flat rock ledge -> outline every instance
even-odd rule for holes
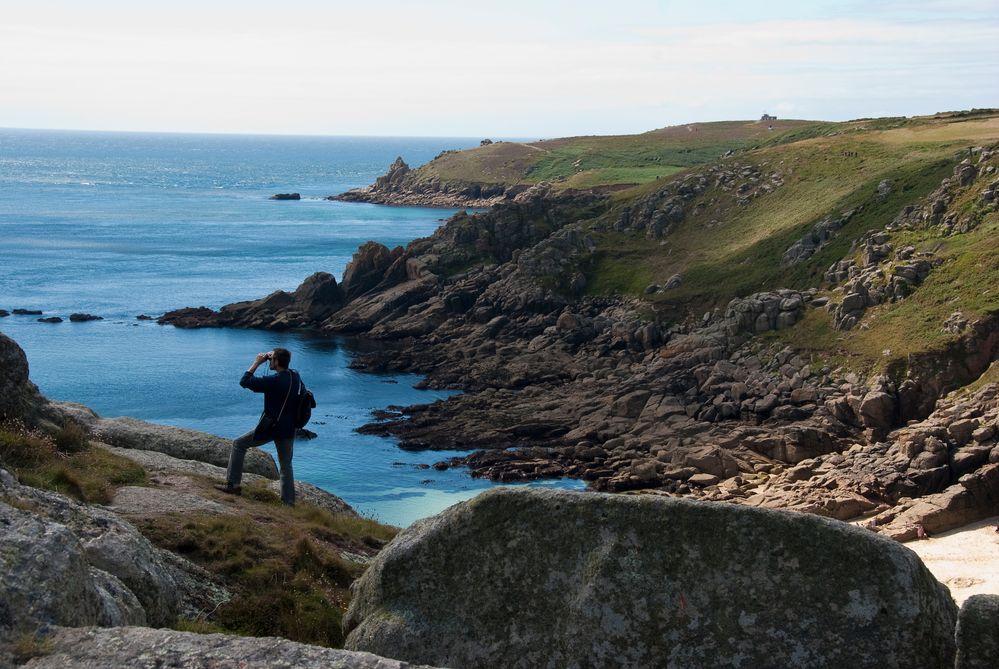
[[[403,530],[377,557],[358,583],[345,622],[348,648],[409,661],[451,667],[752,667],[953,668],[957,609],[946,588],[937,582],[912,551],[897,543],[851,525],[811,515],[656,497],[497,489]]]
[[[354,652],[307,645],[278,638],[252,638],[215,634],[205,635],[139,627],[113,628],[62,628],[39,644],[42,655],[31,659],[24,667],[34,669],[103,669],[109,667],[128,667],[132,669],[160,669],[164,667],[210,669],[283,669],[313,667],[328,669],[433,669],[427,667],[384,658],[362,652]]]
[[[160,452],[180,459],[200,461],[221,467],[227,467],[232,440],[193,430],[153,424],[126,417],[99,419],[90,426],[101,441],[116,447]],[[247,452],[243,471],[274,479],[278,479],[278,471],[273,459],[267,452],[252,447]]]

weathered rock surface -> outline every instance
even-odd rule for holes
[[[375,656],[367,653],[317,647],[277,638],[252,638],[215,634],[198,634],[140,627],[119,627],[111,629],[92,628],[60,629],[47,639],[43,654],[33,659],[24,666],[31,669],[103,669],[107,667],[129,667],[133,669],[160,669],[165,666],[186,669],[286,669],[294,667],[322,667],[328,669],[433,669],[428,667]]]
[[[359,582],[345,621],[348,647],[417,662],[466,667],[613,666],[881,667],[889,657],[895,667],[951,667],[954,656],[953,630],[958,612],[946,589],[933,578],[911,550],[856,528],[811,516],[678,500],[523,490],[493,490],[410,527],[385,548]]]
[[[397,157],[386,173],[376,179],[373,185],[332,196],[327,199],[351,202],[430,207],[489,207],[523,191],[525,187],[493,182],[482,182],[455,180],[443,181],[432,178],[423,178],[419,172],[410,168],[401,157]]]
[[[119,591],[128,591],[113,577],[91,567],[79,542],[70,530],[61,524],[39,518],[34,514],[0,501],[0,531],[2,535],[0,566],[3,576],[0,580],[0,655],[4,654],[2,646],[45,625],[141,624],[147,622],[144,613],[129,606],[129,598],[120,596]],[[115,592],[107,592],[110,586]]]
[[[326,272],[316,272],[305,280],[294,292],[277,291],[261,299],[230,304],[223,307],[217,312],[205,307],[185,308],[168,312],[159,318],[156,322],[183,328],[198,327],[242,327],[249,328],[266,327],[280,330],[301,327],[321,321],[337,310],[344,303],[344,296],[334,277]]]
[[[64,496],[18,484],[11,476],[0,470],[0,494],[8,503],[27,509],[39,522],[56,525],[69,533],[88,565],[112,576],[121,584],[121,590],[130,592],[141,606],[142,621],[123,616],[131,621],[160,625],[171,625],[185,608],[184,600],[201,601],[204,589],[213,590],[214,584],[202,582],[203,573],[199,568],[184,569],[185,563],[177,558],[166,559],[166,552],[153,546],[132,525],[113,513],[100,507],[78,503]],[[95,624],[91,622],[67,622],[58,623],[63,625]],[[7,571],[7,575],[17,580],[21,576],[15,571]],[[195,585],[196,591],[185,590],[182,584]]]
[[[210,434],[187,429],[153,424],[126,417],[97,419],[90,427],[97,437],[107,444],[121,448],[161,452],[179,459],[200,461],[222,467],[227,465],[232,441]],[[248,449],[243,470],[272,479],[278,478],[277,467],[269,454],[259,449]]]
[[[975,595],[966,600],[959,613],[956,635],[957,653],[955,669],[989,669],[995,667],[999,653],[999,595]]]

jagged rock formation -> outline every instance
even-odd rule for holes
[[[226,305],[217,313],[205,307],[189,308],[172,311],[158,319],[159,324],[169,324],[179,327],[267,327],[273,329],[285,329],[304,326],[322,320],[343,304],[343,294],[334,277],[326,272],[316,272],[305,280],[294,292],[276,291],[262,299]]]
[[[409,167],[401,157],[397,157],[386,173],[376,179],[372,186],[352,190],[342,194],[331,196],[327,199],[351,202],[364,202],[382,204],[433,207],[488,207],[511,198],[524,191],[528,187],[492,182],[477,182],[458,180],[443,181],[433,178],[422,178],[420,174]]]
[[[60,629],[26,666],[35,669],[95,669],[103,667],[124,666],[140,669],[158,669],[162,667],[211,667],[215,669],[240,669],[244,667],[259,669],[285,669],[289,667],[323,667],[329,669],[430,669],[434,668],[380,657],[367,653],[317,647],[277,638],[252,638],[215,634],[198,634],[140,627],[119,627],[111,629]]]
[[[625,666],[882,667],[887,657],[896,668],[952,667],[955,650],[953,632],[958,612],[947,591],[908,549],[852,527],[809,516],[676,500],[521,490],[493,490],[403,531],[377,558],[359,582],[346,619],[347,647],[416,662],[462,667]]]

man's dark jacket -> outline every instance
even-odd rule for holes
[[[267,376],[257,377],[248,371],[244,373],[240,381],[240,385],[255,392],[264,394],[264,412],[275,419],[280,418],[272,430],[264,432],[258,431],[255,436],[259,438],[276,439],[294,437],[296,430],[295,424],[298,411],[299,399],[305,388],[298,373],[292,370],[288,370]],[[293,386],[289,394],[289,385]]]

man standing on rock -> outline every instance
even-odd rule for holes
[[[292,461],[294,440],[299,403],[305,389],[298,372],[288,369],[292,355],[286,348],[276,348],[270,352],[257,354],[254,361],[241,378],[240,385],[255,392],[264,394],[264,411],[256,428],[236,439],[233,443],[228,463],[226,484],[217,486],[220,491],[236,495],[241,494],[241,477],[246,450],[251,447],[258,447],[271,441],[275,443],[280,468],[281,498],[286,505],[294,505],[295,497]],[[254,376],[257,368],[267,360],[274,374],[258,378]]]

